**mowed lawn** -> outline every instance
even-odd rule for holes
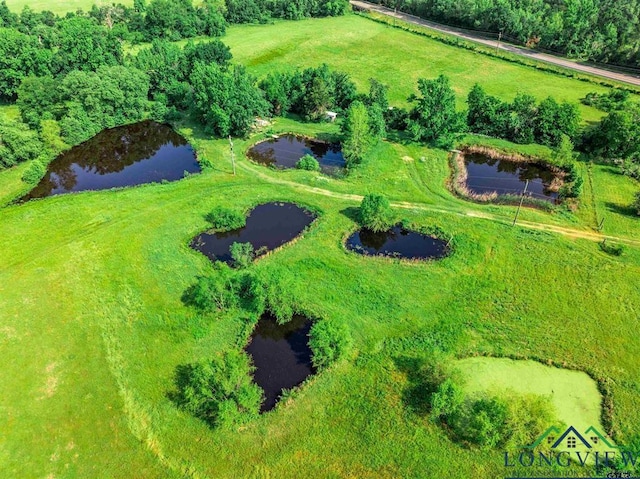
[[[231,48],[236,62],[244,64],[260,78],[272,71],[281,71],[327,63],[333,68],[348,72],[362,91],[368,89],[368,78],[375,78],[390,86],[389,96],[392,104],[405,105],[408,95],[416,91],[417,78],[434,78],[441,74],[449,76],[456,92],[460,108],[464,107],[467,93],[475,83],[481,84],[487,92],[510,102],[518,92],[530,93],[540,99],[552,96],[556,99],[578,103],[590,91],[607,91],[604,87],[482,55],[371,21],[356,15],[347,15],[342,17],[307,20],[296,22],[277,22],[273,25],[231,26],[223,39]],[[600,118],[603,114],[594,108],[579,105],[584,121],[592,121]]]

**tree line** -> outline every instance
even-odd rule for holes
[[[640,65],[640,0],[617,1],[613,0],[500,0],[488,2],[481,0],[371,0],[376,3],[424,18],[464,28],[489,32],[502,32],[504,37],[521,44],[553,50],[571,57],[609,63],[628,65],[636,67]]]

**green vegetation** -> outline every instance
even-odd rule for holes
[[[563,53],[576,58],[636,66],[639,60],[638,51],[640,39],[634,19],[640,14],[640,3],[636,0],[631,0],[622,4],[613,0],[595,0],[587,2],[529,0],[524,2],[508,1],[489,3],[478,0],[467,0],[463,3],[452,0],[439,1],[433,0],[416,0],[399,2],[395,0],[375,0],[380,4],[425,18],[485,32],[500,32],[506,40],[532,47],[540,47]]]
[[[46,168],[41,162],[36,160],[37,161],[32,162],[22,176],[22,180],[26,183],[32,185],[36,184],[46,173]]]
[[[230,351],[208,362],[202,362],[179,367],[176,376],[176,383],[177,391],[172,398],[178,406],[204,421],[213,427],[226,426],[245,423],[257,417],[262,398],[262,391],[251,379],[252,369],[247,355],[243,352]]]
[[[349,330],[344,323],[334,323],[326,321],[316,321],[313,325],[309,334],[309,345],[313,352],[312,360],[315,368],[322,369],[327,368],[341,359],[345,358],[350,352],[352,347],[352,338]]]
[[[320,165],[318,161],[313,156],[309,154],[305,154],[300,158],[296,164],[296,168],[309,171],[320,171]]]
[[[371,128],[369,122],[369,114],[367,109],[363,103],[359,101],[354,101],[348,109],[345,120],[343,124],[344,138],[342,149],[348,168],[352,168],[361,163],[373,140],[371,133]]]
[[[636,192],[634,203],[633,201],[632,207],[636,210],[638,215],[640,215],[640,192],[638,192],[637,194]]]
[[[480,85],[476,84],[469,93],[467,100],[469,109],[467,115],[467,123],[471,132],[495,137],[508,139],[517,143],[536,143],[551,146],[560,147],[565,137],[570,141],[577,134],[580,120],[577,106],[566,102],[559,105],[551,96],[536,105],[535,98],[528,94],[518,93],[511,104],[502,101],[495,97],[488,95]]]
[[[410,102],[415,100],[416,104],[411,111],[407,126],[415,141],[421,141],[449,147],[452,143],[454,134],[464,131],[464,115],[456,110],[456,99],[448,77],[441,75],[437,79],[433,80],[418,79],[418,87],[421,97],[411,97]]]
[[[376,194],[368,194],[362,200],[359,211],[359,220],[362,226],[372,231],[377,232],[385,231],[392,226],[394,216],[389,201],[385,196]]]
[[[479,358],[462,359],[455,363],[455,368],[463,377],[464,389],[467,394],[483,393],[497,395],[511,392],[520,395],[532,395],[551,398],[557,420],[567,425],[572,425],[580,430],[593,426],[603,431],[601,420],[601,407],[602,399],[596,382],[583,372],[567,370],[544,365],[534,361],[513,360],[504,358]],[[527,378],[526,382],[521,380]]]
[[[241,243],[235,242],[231,245],[230,250],[231,258],[232,258],[234,266],[238,268],[245,268],[249,266],[252,262],[254,258],[255,254],[254,249],[251,243]]]
[[[212,229],[220,231],[229,231],[241,228],[246,225],[246,217],[235,210],[230,209],[219,206],[215,206],[205,217],[207,221],[211,223]]]
[[[498,390],[524,388],[513,396],[551,395],[561,421],[603,423],[619,444],[631,443],[638,434],[638,359],[639,338],[628,330],[637,309],[640,251],[637,216],[628,213],[639,184],[608,165],[579,163],[576,170],[588,180],[577,212],[523,209],[514,228],[514,207],[473,204],[452,196],[445,185],[449,174],[447,151],[410,141],[402,131],[388,131],[388,140],[372,144],[358,167],[340,181],[299,170],[272,171],[247,161],[240,152],[273,133],[340,136],[340,124],[298,121],[304,116],[282,103],[282,84],[274,80],[267,108],[295,114],[275,118],[269,131],[234,139],[237,173],[232,175],[227,138],[212,138],[200,120],[184,114],[180,91],[199,62],[174,75],[165,65],[181,65],[182,53],[156,41],[154,53],[136,68],[150,79],[146,101],[176,109],[174,123],[212,167],[175,183],[59,196],[0,209],[0,353],[7,361],[1,399],[3,440],[0,471],[6,477],[95,476],[124,477],[136,471],[145,477],[423,477],[497,477],[505,474],[502,461],[473,447],[460,447],[438,423],[425,419],[430,406],[457,427],[469,445],[521,444],[526,437],[502,424],[544,417],[532,405],[492,391],[471,397],[496,379]],[[228,79],[247,64],[247,74],[264,81],[268,73],[307,76],[314,95],[308,111],[319,113],[339,90],[343,99],[360,99],[371,121],[373,104],[382,110],[386,125],[394,114],[384,111],[381,88],[399,112],[419,79],[447,73],[459,112],[466,94],[477,81],[500,100],[510,102],[525,83],[538,102],[549,96],[574,103],[594,86],[476,55],[351,16],[260,26],[232,26],[226,39],[235,58],[233,67],[223,49],[212,47],[216,59],[199,80]],[[283,324],[298,312],[319,319],[313,324],[314,362],[322,369],[289,400],[268,414],[257,415],[261,394],[250,382],[250,364],[241,350],[258,315],[268,310]],[[293,201],[323,213],[300,239],[237,271],[208,259],[186,247],[195,235],[213,225],[224,229],[238,223],[240,212],[267,201]],[[375,225],[392,224],[391,209],[408,224],[450,232],[455,238],[455,253],[437,262],[411,264],[346,254],[341,240],[358,225],[358,205],[371,190],[384,191],[387,201],[372,194],[364,205]],[[602,416],[598,388],[582,373],[555,369],[552,392],[539,363],[516,371],[493,362],[485,369],[451,359],[475,354],[533,357],[590,372],[605,391]],[[475,374],[443,391],[439,401],[429,401],[446,377],[426,386],[421,367],[435,356]],[[32,159],[0,172],[0,200],[6,205],[25,189],[22,178]],[[484,142],[522,153],[555,154],[550,148],[485,138]],[[604,214],[603,233],[626,248],[620,258],[602,253],[597,228]],[[47,116],[37,117],[40,141],[62,124],[57,107]],[[64,82],[70,75],[101,85],[107,78],[90,72],[72,72],[52,80]],[[587,122],[599,119],[600,112],[584,105],[579,108]],[[369,81],[384,68],[388,90]],[[1,107],[3,120],[16,121],[16,108]],[[465,396],[456,415],[443,406],[458,403],[460,388]],[[70,105],[52,98],[66,116]],[[158,63],[168,75],[152,75]],[[545,472],[515,469],[512,474]],[[56,136],[48,144],[64,147]],[[85,101],[75,111],[95,106]]]

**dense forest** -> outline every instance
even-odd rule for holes
[[[517,43],[550,50],[576,58],[639,67],[640,63],[640,0],[497,0],[493,1],[479,0],[371,0],[376,3],[424,18],[460,27],[487,32],[502,32],[504,38]]]

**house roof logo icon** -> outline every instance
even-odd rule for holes
[[[594,441],[600,441],[609,448],[616,449],[618,447],[614,445],[607,439],[608,438],[592,425],[585,432],[581,434],[574,426],[570,426],[563,432],[555,426],[552,426],[545,431],[534,443],[529,446],[526,446],[526,449],[533,449],[540,445],[544,440],[550,437],[554,439],[558,437],[551,446],[551,449],[555,449],[562,446],[563,442],[567,437],[574,438],[576,443],[581,443],[588,449],[593,449],[593,444],[585,438],[585,436],[589,437]]]

